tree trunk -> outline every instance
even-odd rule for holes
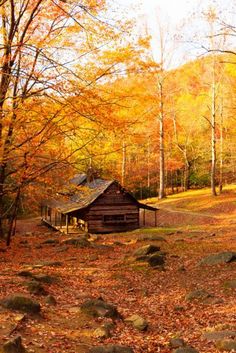
[[[223,141],[224,143],[223,138],[223,102],[221,102],[220,120],[220,167],[219,184],[219,192],[220,194],[223,190]]]
[[[216,141],[216,94],[215,83],[215,79],[213,79],[212,90],[212,102],[211,121],[211,169],[211,192],[213,196],[217,196],[216,189]]]
[[[122,147],[122,159],[121,176],[121,185],[123,186],[125,185],[126,169],[126,144],[123,140]]]
[[[7,235],[6,244],[8,247],[10,244],[12,235],[14,234],[15,230],[15,226],[17,215],[18,208],[20,199],[20,191],[21,193],[20,186],[17,191],[17,192],[13,208],[11,216],[9,222],[9,227]]]
[[[162,84],[163,83],[159,82],[159,93],[160,105],[159,124],[159,167],[160,171],[159,186],[159,199],[161,199],[165,197],[165,164],[164,145],[164,116],[163,89]]]

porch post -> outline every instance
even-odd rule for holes
[[[66,234],[68,234],[68,215],[66,213]]]
[[[143,210],[143,226],[145,226],[145,207]]]
[[[60,230],[62,227],[62,213],[60,213]]]

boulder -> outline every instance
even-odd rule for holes
[[[134,254],[132,255],[137,256],[144,256],[155,253],[155,252],[160,251],[160,247],[158,246],[152,245],[148,244],[150,245],[146,245],[135,250]]]
[[[46,290],[44,288],[38,281],[34,280],[28,282],[26,282],[25,285],[30,293],[32,294],[39,295],[46,295],[48,294]]]
[[[40,244],[58,244],[59,242],[59,240],[54,238],[51,238],[47,239]]]
[[[125,322],[129,322],[132,323],[133,327],[140,331],[145,331],[147,329],[148,325],[147,321],[145,319],[138,315],[133,315],[125,319]]]
[[[46,261],[41,263],[33,266],[35,267],[33,268],[41,268],[49,266],[50,267],[58,267],[62,266],[62,262],[60,261]]]
[[[59,278],[55,276],[44,274],[36,274],[38,275],[34,275],[33,278],[38,281],[41,282],[49,284],[51,284],[59,281]]]
[[[75,238],[70,238],[66,239],[61,242],[62,245],[73,245],[77,247],[83,248],[86,247],[90,247],[91,245],[91,243],[86,239],[88,238],[82,237],[77,237]]]
[[[36,314],[40,312],[41,308],[40,304],[37,302],[32,300],[31,298],[23,296],[24,295],[13,295],[6,298],[5,298],[0,302],[3,307],[7,309],[16,310],[22,311],[23,312]]]
[[[204,290],[199,289],[195,290],[189,293],[185,296],[185,299],[189,301],[196,300],[205,300],[209,298],[213,298],[213,295],[212,295],[206,291]]]
[[[232,280],[224,282],[224,287],[232,289],[236,289],[236,280]]]
[[[189,346],[187,346],[178,348],[176,350],[175,349],[173,353],[199,353],[199,351],[194,348],[193,348]]]
[[[91,300],[86,300],[80,307],[81,310],[87,314],[94,317],[107,317],[115,319],[120,319],[121,315],[118,313],[117,309],[114,305],[107,303],[101,299],[89,299]]]
[[[109,329],[107,327],[103,326],[100,326],[102,327],[98,327],[93,333],[93,336],[96,338],[105,339],[111,337],[111,333]]]
[[[170,347],[174,349],[174,348],[178,348],[186,346],[185,345],[185,341],[183,339],[179,338],[172,338],[169,343]]]
[[[54,306],[58,303],[57,302],[54,296],[50,295],[48,295],[45,299],[46,304]]]
[[[216,342],[216,347],[221,351],[236,351],[236,340],[231,339],[228,339],[224,340],[220,340]]]
[[[208,340],[209,341],[216,341],[225,339],[229,338],[228,339],[236,338],[236,331],[230,330],[223,330],[219,331],[213,331],[207,332],[203,334],[203,338]]]
[[[150,257],[149,257],[147,262],[148,262],[151,267],[161,266],[164,265],[165,261],[165,257],[164,256],[157,253],[152,254]]]
[[[235,252],[225,251],[227,252],[223,252],[210,255],[204,258],[200,261],[199,265],[213,265],[230,263],[231,262],[236,261],[236,252]]]
[[[23,271],[18,272],[18,276],[26,277],[33,278],[34,276],[34,274],[29,271],[25,270],[21,270]]]
[[[22,346],[22,342],[21,335],[20,337],[19,335],[14,338],[6,342],[3,346],[3,352],[6,353],[26,353],[26,351],[23,345]]]
[[[100,346],[91,348],[88,353],[134,353],[133,349],[127,346],[115,345],[108,345],[104,346]]]

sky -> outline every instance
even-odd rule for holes
[[[204,32],[203,23],[197,20],[203,12],[212,7],[217,8],[221,16],[226,19],[232,24],[236,24],[236,9],[235,0],[115,0],[116,4],[120,6],[124,9],[127,8],[129,16],[135,18],[140,21],[140,25],[145,25],[147,28],[149,33],[152,37],[151,43],[153,52],[153,56],[156,61],[160,61],[160,48],[158,48],[159,38],[160,34],[158,26],[164,28],[165,33],[169,33],[170,37],[175,38],[175,43],[171,43],[170,38],[166,40],[169,41],[167,52],[175,51],[175,54],[167,60],[168,62],[167,66],[173,67],[181,64],[182,63],[195,58],[199,53],[199,48],[193,43],[188,43],[190,38],[196,35],[196,33],[200,34]],[[180,37],[181,33],[181,39],[179,38],[176,42],[176,37]]]

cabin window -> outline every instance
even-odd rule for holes
[[[124,222],[125,220],[125,215],[104,215],[104,223],[115,223]]]

